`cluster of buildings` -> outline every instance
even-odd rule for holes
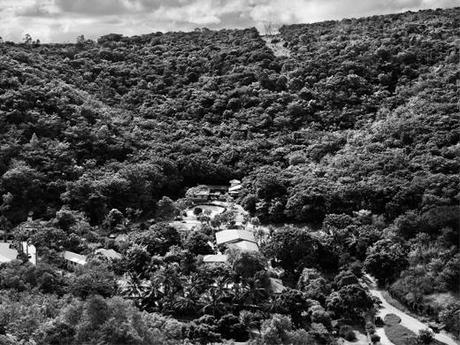
[[[37,260],[37,255],[35,246],[24,241],[22,242],[0,242],[0,263],[8,263],[14,260],[17,260],[20,254],[25,254],[30,262],[36,266]]]
[[[191,189],[188,197],[193,201],[198,203],[218,200],[225,201],[227,195],[236,198],[239,196],[242,190],[242,184],[240,180],[234,179],[230,181],[230,186],[216,185],[200,185]]]
[[[79,254],[69,251],[65,251],[61,254],[66,263],[68,269],[73,270],[78,267],[86,265],[88,258],[88,256],[83,255]],[[95,250],[94,254],[104,257],[109,260],[118,260],[122,258],[122,255],[112,249],[99,248]]]
[[[26,255],[28,261],[34,265],[37,265],[37,252],[35,246],[24,241],[22,242],[0,242],[0,263],[8,263],[19,259],[21,255]],[[78,254],[70,251],[64,251],[61,256],[66,262],[68,269],[74,269],[79,266],[84,266],[87,262],[87,256]],[[121,254],[112,249],[105,249],[102,248],[95,250],[94,255],[100,255],[111,260],[122,258]]]
[[[224,245],[225,247],[239,249],[240,251],[251,252],[259,252],[259,247],[252,231],[232,229],[216,232],[216,241],[218,246]],[[203,262],[210,264],[222,264],[228,262],[228,255],[219,253],[220,254],[207,255],[203,257]],[[281,293],[286,289],[281,279],[271,277],[269,278],[270,290],[275,294]]]
[[[232,229],[216,232],[216,242],[218,247],[223,245],[229,248],[234,248],[238,249],[242,251],[251,251],[258,252],[259,250],[256,240],[253,233],[246,230]],[[207,255],[203,257],[203,262],[208,263],[222,263],[227,262],[228,256],[224,254],[215,254],[213,255]]]

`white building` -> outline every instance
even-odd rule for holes
[[[68,251],[64,251],[63,256],[63,257],[66,262],[68,266],[68,268],[72,268],[73,269],[79,266],[84,266],[86,263],[86,256],[82,255],[72,252]]]
[[[238,249],[242,251],[259,251],[258,245],[253,233],[246,230],[233,229],[229,230],[224,230],[215,233],[217,245],[225,245],[230,248],[232,247]]]
[[[223,230],[218,232],[217,231],[215,235],[216,237],[216,241],[218,245],[223,244],[228,244],[242,241],[246,241],[256,243],[256,240],[253,233],[246,230],[233,229],[229,230]]]
[[[37,263],[37,251],[35,246],[29,243],[24,241],[25,242],[21,242],[22,250],[24,254],[28,256],[29,262],[30,262],[34,265],[38,264]]]
[[[228,192],[230,196],[235,197],[239,196],[240,193],[242,189],[242,185],[240,180],[237,180],[235,179],[230,181],[230,187],[228,188]]]
[[[12,243],[4,242],[0,242],[0,263],[7,263],[17,259],[18,255],[18,251],[15,249],[13,244]]]
[[[35,266],[37,262],[37,258],[36,247],[24,241],[25,242],[16,242],[16,248],[15,243],[9,242],[0,242],[0,263],[7,263],[17,259],[21,251],[27,256],[29,262],[30,262]]]
[[[228,256],[223,254],[215,254],[211,255],[205,255],[203,258],[203,262],[206,263],[223,263],[227,262],[228,258]]]

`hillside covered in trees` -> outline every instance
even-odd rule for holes
[[[259,344],[269,344],[271,331],[284,329],[277,344],[333,343],[331,318],[363,319],[363,314],[371,309],[372,300],[356,282],[365,270],[411,311],[428,316],[458,336],[460,261],[458,250],[460,215],[460,119],[458,103],[460,9],[434,10],[281,27],[278,37],[290,52],[289,56],[275,56],[256,29],[159,33],[129,37],[111,33],[94,42],[80,37],[75,44],[0,43],[0,226],[4,237],[33,241],[43,262],[35,267],[20,263],[0,264],[0,343],[8,344],[5,334],[40,344],[92,344],[88,339],[99,339],[98,344],[178,344],[180,339],[203,344],[236,334],[244,340],[248,329],[258,328],[264,336]],[[262,246],[262,257],[246,258],[254,268],[250,273],[238,271],[238,265],[207,272],[193,257],[207,252],[195,243],[205,239],[183,239],[161,221],[165,200],[182,198],[187,188],[199,184],[225,184],[234,177],[243,180],[243,193],[238,202],[264,225],[278,224]],[[62,263],[52,257],[61,249],[83,253],[123,222],[122,233],[134,234],[131,246],[115,248],[123,254],[122,264],[112,265],[95,261],[76,276],[56,274]],[[174,277],[168,296],[136,301],[135,307],[116,293],[116,277],[129,273],[149,280]],[[217,286],[216,277],[224,277],[245,286],[253,295],[243,302],[238,292],[213,300],[208,309],[198,296],[193,303],[193,294],[211,295],[204,285]],[[274,301],[263,290],[264,275],[258,274],[268,261],[284,270],[283,281],[290,289]],[[17,310],[30,310],[37,323],[17,317]],[[198,292],[184,291],[184,286],[199,286]],[[49,305],[47,313],[40,309],[41,304]],[[441,294],[449,302],[437,303]],[[192,302],[178,306],[187,296]],[[189,320],[173,319],[184,314]],[[139,245],[155,243],[143,250]],[[116,332],[116,323],[124,326]]]

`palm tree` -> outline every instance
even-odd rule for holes
[[[235,297],[232,290],[228,287],[231,283],[229,277],[223,276],[218,276],[214,279],[214,283],[209,286],[205,293],[201,295],[200,302],[203,306],[201,310],[203,313],[207,313],[211,312],[215,316],[221,315],[225,313],[229,306],[229,301],[232,301]]]

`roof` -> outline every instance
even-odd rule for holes
[[[241,182],[242,181],[235,179],[233,179],[229,181],[231,184],[240,184]]]
[[[80,265],[85,265],[86,263],[86,256],[78,254],[73,252],[67,251],[65,251],[63,255],[63,256],[65,260],[73,262]]]
[[[273,293],[278,294],[283,292],[286,288],[283,284],[281,279],[273,278],[269,278],[270,284],[270,288]]]
[[[4,242],[0,242],[0,263],[5,263],[10,262],[17,259],[18,253],[17,249],[11,248],[10,249],[11,243]]]
[[[206,196],[210,194],[211,193],[207,190],[204,190],[200,191],[196,192],[198,193],[194,193],[194,195],[199,196]]]
[[[122,255],[112,249],[108,249],[100,248],[95,251],[96,254],[100,254],[104,256],[109,259],[121,259],[122,257]]]
[[[220,231],[215,233],[217,244],[221,244],[237,242],[241,240],[243,240],[256,243],[255,237],[254,237],[253,233],[246,230],[239,230],[234,229],[230,230],[226,230]]]
[[[223,263],[227,262],[229,256],[221,254],[217,254],[215,255],[205,255],[203,258],[203,262],[208,263]]]
[[[230,245],[233,247],[235,247],[243,251],[259,251],[258,245],[256,243],[247,241],[238,241],[240,242],[231,243]]]
[[[35,265],[37,264],[37,251],[35,246],[25,241],[24,240],[21,244],[23,253],[25,253],[28,255],[29,261],[30,262]]]
[[[120,234],[114,238],[115,242],[128,242],[128,235],[124,234]]]
[[[242,185],[237,185],[229,187],[229,190],[228,188],[229,192],[231,192],[238,191],[242,189]]]

